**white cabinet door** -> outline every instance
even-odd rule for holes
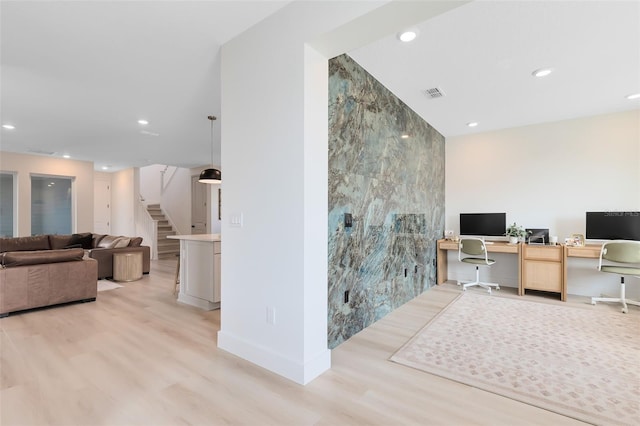
[[[186,287],[185,291],[187,295],[209,301],[214,303],[214,260],[213,245],[209,242],[203,242],[189,241],[185,248],[185,252],[182,259],[186,260],[187,265],[184,269],[186,275],[185,280]]]

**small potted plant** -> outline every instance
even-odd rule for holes
[[[518,226],[515,222],[507,228],[505,235],[509,237],[509,244],[516,244],[519,239],[523,239],[529,234],[522,226]]]

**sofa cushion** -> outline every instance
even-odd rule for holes
[[[93,248],[92,242],[93,238],[92,233],[82,233],[80,234],[73,234],[69,245],[76,245],[80,244],[82,248],[88,250]]]
[[[75,261],[79,261],[83,259],[84,254],[84,250],[80,248],[75,249],[49,250],[44,251],[40,250],[36,251],[15,251],[2,253],[0,260],[1,265],[5,267],[11,267],[29,265]]]
[[[50,249],[56,250],[65,248],[70,245],[73,244],[72,239],[72,235],[56,235],[50,234],[48,236]]]
[[[47,235],[40,235],[38,236],[6,238],[0,238],[0,252],[19,251],[50,250],[49,239]]]
[[[131,247],[140,247],[142,243],[143,239],[142,237],[133,237],[135,238],[131,238],[131,239],[128,246]]]

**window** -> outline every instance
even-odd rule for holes
[[[32,235],[50,234],[71,234],[73,221],[72,212],[72,186],[73,178],[65,177],[37,176],[31,176],[31,231]]]
[[[14,217],[15,207],[14,174],[10,173],[4,173],[0,173],[0,237],[14,237]]]

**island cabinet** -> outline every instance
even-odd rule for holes
[[[168,238],[180,240],[180,289],[177,301],[208,310],[219,309],[221,302],[221,277],[220,273],[221,241],[220,234],[197,234],[195,235],[184,235],[168,236]]]
[[[563,246],[559,245],[553,246],[523,244],[521,258],[521,277],[519,291],[519,295],[524,295],[527,289],[558,293],[563,302],[566,298],[566,292],[564,278],[564,263]]]

